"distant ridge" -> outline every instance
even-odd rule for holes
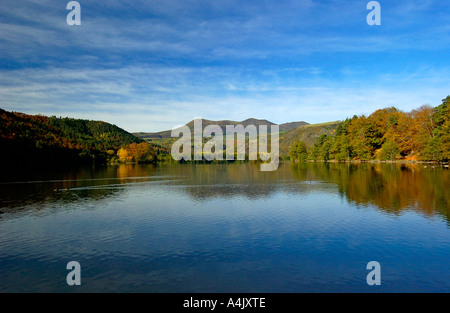
[[[303,125],[291,130],[285,134],[280,138],[280,155],[288,155],[291,147],[295,142],[299,140],[304,142],[310,149],[313,145],[321,135],[327,135],[331,136],[342,121],[334,121],[332,122],[313,124]]]
[[[210,125],[218,125],[222,130],[225,134],[226,125],[242,125],[245,127],[249,125],[253,125],[257,126],[264,125],[269,126],[277,124],[270,121],[263,119],[249,118],[243,121],[235,121],[227,120],[215,121],[204,119],[202,119],[203,127]],[[165,139],[171,137],[171,130],[164,131],[152,133],[148,132],[142,132],[132,133],[136,136],[145,140],[154,139]],[[308,123],[303,121],[297,122],[292,122],[281,124],[279,126],[280,132],[288,131],[296,128],[300,126],[309,125]],[[186,124],[193,132],[194,125],[194,121],[193,120]],[[270,126],[268,130],[270,133]]]

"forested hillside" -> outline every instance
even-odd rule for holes
[[[352,160],[388,160],[392,161],[398,160],[438,161],[447,162],[450,158],[450,96],[445,99],[441,105],[435,108],[424,106],[410,112],[404,112],[392,107],[378,110],[369,116],[354,116],[337,125],[334,132],[326,134],[322,134],[312,146],[304,143],[301,137],[297,137],[290,147],[290,155],[293,160],[335,160],[339,161]]]
[[[2,148],[1,161],[9,163],[41,163],[41,162],[54,164],[61,163],[88,163],[97,162],[104,163],[114,158],[120,158],[117,154],[121,148],[127,148],[132,144],[136,145],[144,142],[143,140],[114,125],[100,121],[96,121],[68,118],[47,117],[40,115],[30,115],[14,112],[10,112],[0,109],[0,144]]]

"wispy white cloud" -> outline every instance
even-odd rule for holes
[[[0,26],[0,37],[3,41],[2,55],[32,57],[32,51],[56,57],[59,48],[94,53],[121,53],[142,52],[153,53],[157,57],[184,57],[208,59],[237,58],[262,58],[287,56],[299,56],[322,51],[339,52],[389,51],[407,49],[435,49],[443,45],[442,39],[429,34],[432,28],[421,29],[413,24],[416,18],[426,24],[429,20],[424,21],[420,10],[430,8],[432,1],[402,1],[388,7],[382,12],[387,21],[383,26],[392,32],[375,31],[365,24],[366,8],[360,1],[266,1],[262,2],[222,1],[164,1],[160,2],[136,1],[131,4],[118,1],[109,1],[101,4],[96,1],[84,1],[82,5],[82,26],[77,28],[65,24],[65,5],[56,1],[28,2],[6,0],[0,4],[2,22]],[[395,25],[403,25],[406,21],[410,27],[407,32],[395,32]],[[445,20],[446,15],[436,18]]]
[[[116,124],[130,131],[155,131],[169,129],[176,125],[184,123],[196,116],[212,119],[229,119],[242,120],[249,117],[264,118],[279,123],[302,119],[311,123],[342,119],[358,114],[368,114],[382,107],[394,106],[407,111],[425,104],[438,105],[450,88],[447,71],[422,70],[408,76],[402,73],[379,76],[376,83],[371,82],[371,78],[362,79],[357,72],[345,78],[345,82],[339,82],[319,76],[309,80],[310,75],[297,77],[290,80],[281,79],[287,70],[266,71],[271,80],[267,81],[244,70],[234,69],[217,73],[214,67],[196,69],[182,67],[169,69],[155,66],[143,68],[97,69],[73,70],[56,68],[52,69],[24,69],[9,71],[0,71],[0,98],[4,109],[43,114],[103,119]],[[202,77],[202,81],[196,81],[195,77]],[[300,73],[310,72],[307,68]]]
[[[35,113],[107,120],[131,131],[155,131],[169,129],[199,116],[211,119],[229,119],[242,120],[249,117],[265,118],[280,123],[296,120],[319,122],[346,118],[355,114],[369,114],[380,107],[395,106],[408,111],[425,103],[437,105],[450,89],[447,79],[450,69],[446,56],[450,44],[449,17],[442,2],[431,0],[408,0],[382,3],[382,27],[374,28],[366,24],[366,2],[358,0],[339,1],[331,0],[244,1],[240,0],[220,1],[203,0],[189,1],[170,0],[146,1],[82,1],[82,26],[72,27],[66,24],[66,2],[52,0],[28,1],[2,0],[0,4],[0,106],[7,109]]]

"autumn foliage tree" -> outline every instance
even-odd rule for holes
[[[120,148],[117,153],[120,162],[125,163],[129,162],[140,163],[152,163],[156,162],[157,158],[156,154],[156,150],[154,146],[147,142],[140,143],[132,143],[125,147]]]
[[[388,160],[394,160],[398,158],[408,158],[426,161],[440,161],[447,162],[450,158],[450,96],[445,99],[441,105],[435,108],[426,105],[410,112],[404,112],[393,107],[377,110],[369,116],[356,116],[343,122],[337,126],[336,131],[333,135],[321,135],[310,150],[310,158],[317,160],[336,160],[340,161],[349,160],[371,160],[375,159]]]

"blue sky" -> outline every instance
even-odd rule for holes
[[[447,1],[429,0],[381,0],[381,26],[369,26],[366,22],[368,0],[295,0],[289,1],[213,0],[105,1],[81,0],[81,26],[69,26],[66,22],[68,0],[0,0],[0,108],[28,113],[106,120],[130,131],[156,131],[169,129],[198,117],[217,120],[222,119],[243,120],[250,117],[266,119],[279,123],[302,120],[312,123],[341,120],[354,115],[369,114],[380,108],[391,106],[407,111],[425,104],[436,106],[450,93],[450,12]]]

